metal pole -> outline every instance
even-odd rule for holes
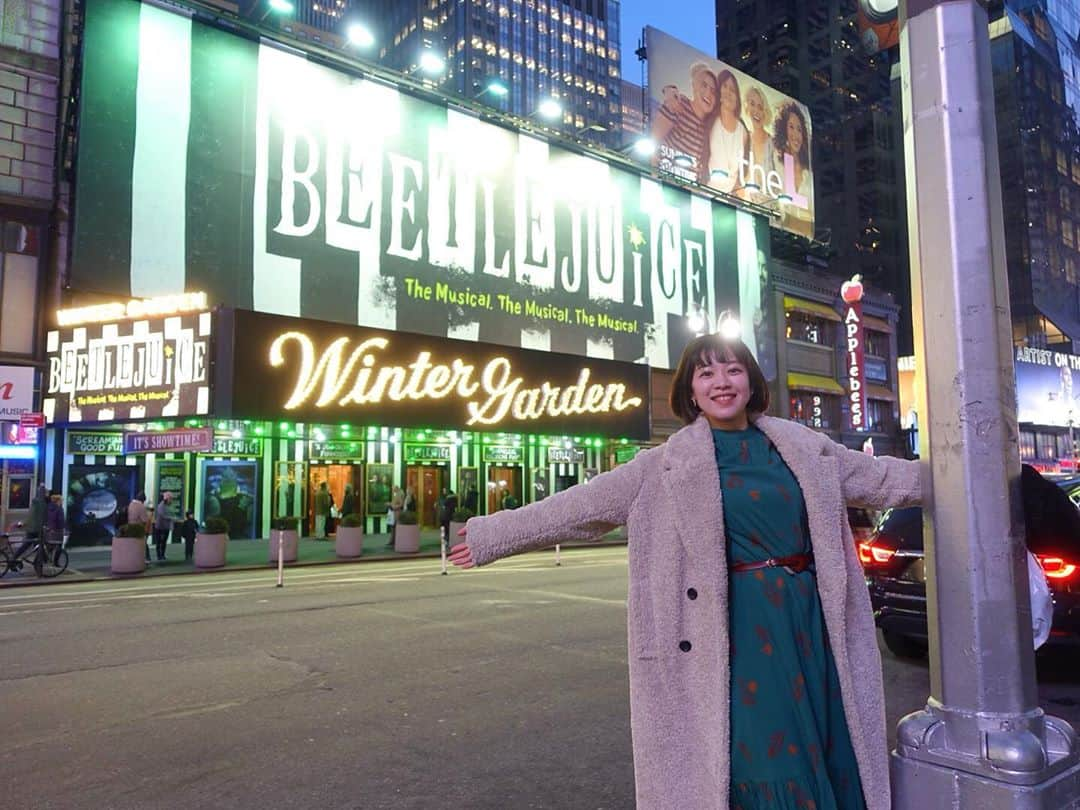
[[[924,523],[930,644],[931,695],[926,708],[901,720],[892,759],[893,807],[902,810],[945,808],[1070,808],[1080,806],[1080,762],[1075,735],[1067,722],[1046,716],[1038,706],[1019,488],[1019,462],[1008,292],[987,12],[977,0],[900,0],[901,54],[905,149],[917,367],[924,370],[924,384],[917,392],[921,420],[920,455],[926,462]]]
[[[561,566],[560,544],[555,544],[555,566]]]
[[[283,551],[285,533],[284,529],[278,533],[278,561],[277,559],[278,565],[277,582],[276,587],[283,587],[283,572],[284,568]]]
[[[447,558],[447,552],[449,543],[448,534],[448,530],[444,527],[440,526],[440,538],[441,560],[441,575],[447,575],[448,571]]]

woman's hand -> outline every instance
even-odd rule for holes
[[[449,561],[454,565],[466,569],[475,567],[475,563],[472,557],[471,550],[466,542],[461,542],[453,546],[450,551]],[[458,536],[462,538],[466,537],[466,528],[464,527],[458,531]]]

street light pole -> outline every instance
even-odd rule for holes
[[[1080,760],[1076,737],[1068,723],[1048,716],[1038,707],[1019,485],[1019,459],[1006,262],[987,12],[978,0],[900,0],[903,111],[917,368],[926,370],[918,393],[926,509],[924,513],[930,652],[931,694],[926,708],[901,720],[892,759],[893,807],[902,810],[946,808],[1080,808]]]

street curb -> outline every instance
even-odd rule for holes
[[[40,577],[23,581],[0,579],[0,590],[55,585],[110,581],[131,581],[149,578],[165,578],[220,574],[247,571],[277,570],[276,561],[262,564],[236,565],[210,569],[194,569],[169,573],[164,572],[129,574],[78,574],[69,578],[59,577],[48,579]],[[300,560],[285,564],[287,569],[324,566],[392,562],[423,559],[441,559],[441,552],[418,552],[405,555],[374,555],[367,557],[304,561]],[[592,548],[626,546],[627,540],[620,540],[559,544],[562,551]],[[553,547],[538,551],[552,551]]]

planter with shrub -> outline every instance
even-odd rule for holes
[[[298,559],[299,527],[300,518],[292,516],[273,518],[269,546],[269,562],[278,563],[278,549],[282,547],[282,558],[284,562],[294,562]]]
[[[194,549],[194,564],[196,568],[216,568],[223,567],[226,563],[226,552],[229,526],[227,521],[219,517],[211,517],[206,519],[204,526],[197,534]]]
[[[402,511],[398,518],[395,533],[395,542],[394,551],[404,553],[414,553],[419,551],[420,535],[420,528],[418,524],[418,517],[416,511]]]
[[[343,516],[338,523],[335,539],[335,555],[340,558],[353,558],[361,556],[362,552],[364,519],[362,515],[351,513]]]
[[[447,550],[459,543],[464,541],[458,536],[458,532],[463,528],[469,519],[475,516],[473,511],[464,507],[458,507],[453,511],[449,527],[449,535],[447,538]]]
[[[111,549],[111,571],[115,574],[131,574],[140,573],[145,570],[147,553],[146,544],[146,527],[140,524],[122,524],[112,540]]]

